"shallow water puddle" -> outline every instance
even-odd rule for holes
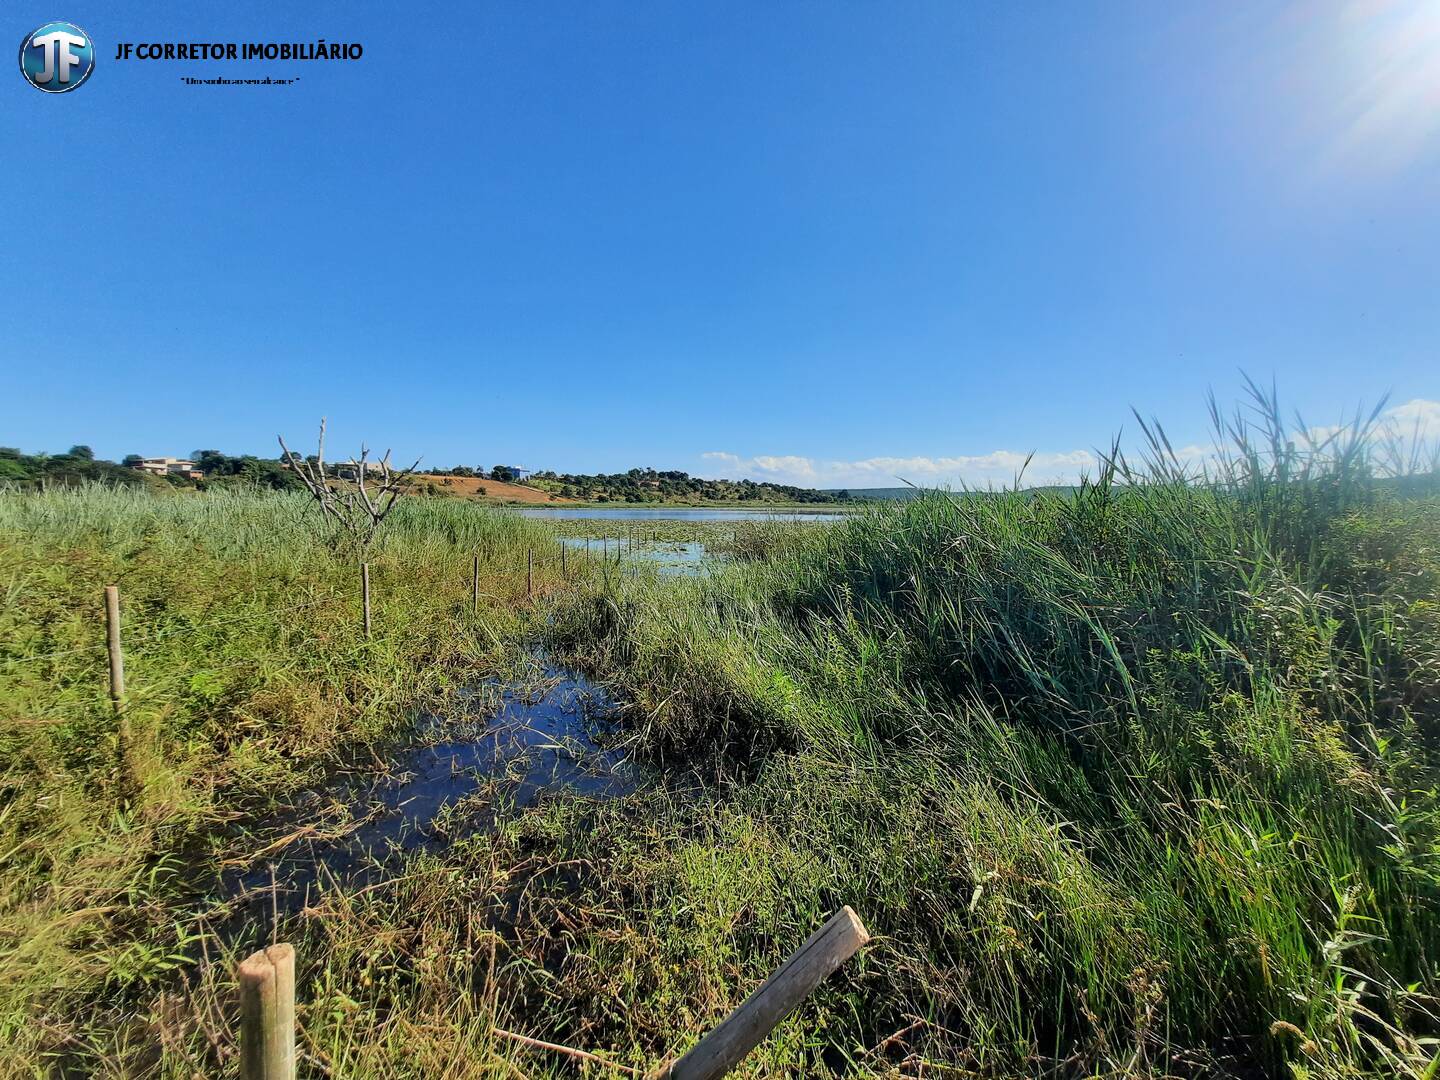
[[[377,755],[373,765],[338,771],[327,784],[310,791],[295,810],[265,828],[273,854],[262,848],[245,866],[222,870],[222,891],[232,899],[282,911],[300,910],[321,885],[348,887],[380,880],[408,852],[442,849],[455,838],[452,828],[470,832],[491,828],[502,807],[527,807],[547,792],[568,791],[601,798],[623,795],[635,783],[624,755],[595,742],[610,726],[615,707],[603,689],[537,655],[530,677],[509,684],[494,680],[456,696],[458,716],[425,715],[416,723],[413,743]],[[453,822],[446,818],[473,796],[479,802]]]
[[[654,565],[661,576],[699,576],[708,572],[713,564],[720,556],[707,552],[704,543],[697,541],[666,541],[644,540],[631,544],[605,538],[563,537],[559,541],[572,551],[577,551],[591,558],[607,558],[614,560],[618,549],[622,560],[634,560]]]

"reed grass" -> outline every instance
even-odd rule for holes
[[[1436,761],[1440,703],[1440,514],[1432,449],[1387,441],[1375,415],[1324,432],[1283,422],[1272,393],[1257,388],[1246,411],[1215,415],[1222,452],[1192,464],[1147,420],[1148,450],[1131,462],[1115,451],[1096,477],[1072,492],[943,492],[864,511],[835,526],[722,526],[703,538],[732,556],[705,579],[664,579],[648,568],[537,560],[535,597],[525,602],[524,552],[556,547],[547,525],[449,500],[414,501],[374,552],[377,634],[360,635],[353,556],[319,535],[304,500],[261,494],[154,495],[95,490],[0,497],[0,1073],[175,1077],[234,1073],[232,964],[272,933],[297,944],[303,1076],[575,1076],[575,1061],[508,1040],[497,1028],[587,1050],[637,1070],[693,1044],[841,903],[858,909],[877,941],[788,1018],[739,1070],[745,1076],[1435,1078],[1440,824]],[[420,705],[442,703],[458,684],[507,665],[533,634],[610,685],[626,704],[619,736],[649,770],[636,792],[607,802],[553,793],[524,811],[506,807],[500,781],[443,814],[444,849],[410,857],[363,889],[325,888],[300,914],[221,933],[227,904],[211,891],[217,861],[278,839],[253,825],[357,742],[377,747]],[[105,695],[99,589],[117,579],[126,600],[132,739],[122,747]],[[484,559],[482,613],[470,614],[470,558]]]
[[[935,493],[809,533],[697,583],[619,582],[597,598],[573,597],[555,624],[558,644],[623,684],[636,745],[670,769],[705,759],[703,796],[680,803],[685,843],[658,838],[627,857],[647,864],[645,892],[624,906],[649,948],[699,964],[670,1004],[710,1018],[748,982],[707,977],[713,948],[755,978],[817,914],[850,902],[882,938],[862,969],[812,1014],[808,1068],[933,1068],[971,1075],[1434,1077],[1440,1069],[1434,1042],[1440,889],[1436,743],[1440,696],[1440,499],[1397,496],[1370,417],[1313,439],[1281,427],[1273,396],[1256,388],[1252,411],[1219,420],[1222,452],[1201,471],[1184,467],[1156,424],[1143,462],[1111,455],[1100,475],[1071,493]],[[1432,453],[1400,455],[1433,471],[1404,481],[1405,492],[1436,491]],[[704,910],[726,919],[704,950],[687,948],[705,926]]]
[[[536,594],[559,585],[553,537],[524,519],[439,500],[402,503],[371,553],[375,634],[367,641],[360,630],[357,562],[303,496],[233,490],[165,497],[142,491],[91,487],[0,496],[0,1072],[39,1070],[61,1059],[82,1070],[128,1070],[139,1019],[200,960],[206,932],[193,916],[235,822],[267,811],[343,752],[381,741],[463,681],[507,663],[529,624],[525,567],[526,550],[538,551]],[[127,664],[126,739],[107,699],[101,586],[119,584]],[[474,556],[482,558],[481,611],[472,612],[471,573]]]

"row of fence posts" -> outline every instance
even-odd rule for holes
[[[845,905],[811,935],[769,978],[683,1056],[662,1063],[643,1074],[646,1080],[718,1080],[734,1068],[823,981],[871,939],[855,911]],[[282,942],[254,952],[239,965],[235,976],[240,991],[240,1080],[295,1080],[296,1064],[295,948]],[[530,1047],[612,1064],[598,1055],[495,1029],[496,1034]]]
[[[370,568],[367,561],[360,564],[361,578],[362,612],[362,623],[364,636],[370,639],[372,630]],[[473,556],[472,567],[472,613],[478,615],[480,604],[480,555]],[[526,598],[532,598],[534,590],[534,581],[533,548],[528,548],[526,555]],[[563,577],[569,576],[566,566],[566,548],[562,543],[560,551],[561,572]]]
[[[105,613],[109,676],[109,694],[114,712],[119,717],[124,717],[125,677],[121,629],[120,597],[118,585],[106,585],[104,589]],[[372,634],[372,594],[369,562],[361,561],[360,566],[360,585],[363,635],[368,639]],[[478,615],[480,606],[480,575],[481,559],[478,554],[473,557],[472,570],[472,612]],[[526,598],[532,598],[534,593],[534,553],[532,548],[526,552]],[[560,549],[560,564],[562,577],[568,577],[567,546],[562,543]],[[608,538],[604,538],[603,560],[609,562]],[[620,540],[617,539],[616,562],[620,559]],[[634,551],[632,537],[630,550]]]

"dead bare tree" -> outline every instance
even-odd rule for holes
[[[361,554],[367,552],[384,521],[406,489],[410,478],[419,464],[419,458],[409,468],[398,471],[391,469],[389,449],[376,463],[378,484],[372,484],[369,449],[362,445],[359,459],[339,466],[342,470],[353,469],[353,477],[328,473],[324,456],[326,421],[323,417],[320,423],[317,454],[313,462],[302,458],[291,451],[281,436],[277,436],[287,463],[304,484],[319,506],[323,516],[336,522],[352,540]]]

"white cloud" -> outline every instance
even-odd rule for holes
[[[710,451],[701,456],[715,465],[712,475],[826,488],[849,487],[892,487],[908,481],[924,486],[960,486],[1011,485],[1026,463],[1027,453],[1009,450],[997,450],[986,454],[942,457],[911,456],[884,456],[852,461],[815,459],[796,455],[759,455],[747,457],[724,451]],[[1082,450],[1034,454],[1022,477],[1026,485],[1074,482],[1082,472],[1093,473],[1098,463],[1094,453]]]
[[[808,458],[797,456],[759,456],[754,459],[754,468],[769,474],[794,476],[812,482],[818,475],[814,463]]]
[[[1440,438],[1440,403],[1417,398],[1382,412],[1373,425],[1372,436],[1380,440],[1391,439],[1430,441]],[[1349,424],[1333,424],[1306,427],[1305,436],[1311,444],[1320,444],[1348,430]]]
[[[1390,430],[1403,437],[1418,434],[1421,439],[1440,439],[1440,402],[1417,398],[1389,410],[1384,415],[1384,424]]]
[[[1024,466],[1023,484],[1027,486],[1076,482],[1082,474],[1094,475],[1100,464],[1095,452],[1081,450],[1028,453],[1012,450],[995,450],[985,454],[952,456],[881,456],[857,460],[823,460],[800,455],[756,455],[748,457],[726,451],[711,451],[700,455],[710,466],[705,472],[710,476],[791,484],[808,487],[832,488],[894,487],[906,481],[922,486],[1011,486]],[[1378,435],[1393,434],[1408,439],[1418,433],[1421,440],[1440,441],[1440,402],[1417,398],[1385,411],[1377,423]],[[1179,463],[1198,474],[1219,461],[1214,446],[1189,444],[1175,450]],[[1309,429],[1311,439],[1321,439],[1339,427]]]

